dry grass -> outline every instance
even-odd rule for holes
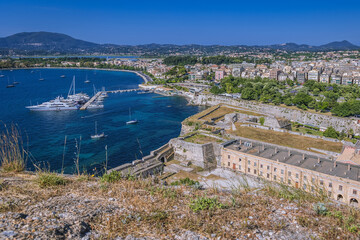
[[[24,170],[26,165],[25,160],[26,155],[23,147],[23,143],[20,132],[17,127],[18,126],[12,125],[8,128],[5,124],[3,131],[0,135],[0,151],[1,167],[3,171],[8,172],[20,172]]]
[[[32,205],[42,206],[39,202],[45,202],[56,196],[65,198],[70,194],[74,196],[82,196],[89,199],[99,201],[99,207],[109,205],[109,197],[117,200],[110,203],[116,205],[118,210],[98,213],[96,218],[89,220],[93,230],[99,232],[100,239],[113,239],[119,236],[124,238],[130,234],[137,237],[145,236],[160,239],[171,239],[187,230],[193,231],[207,237],[215,234],[216,238],[227,239],[234,239],[240,236],[248,235],[250,239],[255,238],[256,229],[276,232],[288,229],[288,222],[278,221],[273,218],[274,211],[293,204],[297,199],[287,199],[280,195],[276,191],[270,194],[267,190],[252,192],[245,192],[229,193],[216,191],[215,189],[199,190],[184,186],[166,187],[156,184],[150,180],[122,180],[109,184],[104,184],[99,181],[94,181],[90,183],[86,181],[71,181],[65,186],[61,185],[53,188],[40,188],[33,179],[34,175],[28,178],[24,175],[19,179],[16,175],[17,180],[10,183],[9,187],[0,192],[0,198],[6,199],[7,205],[0,208],[1,212],[16,211],[23,211],[27,206]],[[312,209],[312,205],[319,199],[311,198],[304,198],[302,203],[297,210],[291,210],[291,215],[304,227],[302,231],[311,235],[316,233],[318,239],[355,239],[358,233],[357,226],[360,226],[360,213],[358,209],[353,209],[345,206],[341,207],[327,205],[329,214],[318,216]],[[190,206],[195,203],[199,204],[196,208]],[[195,201],[200,198],[205,201]],[[203,202],[210,203],[203,206]]]
[[[309,148],[315,148],[330,151],[337,152],[341,152],[342,148],[342,142],[333,142],[327,141],[320,139],[316,139],[308,137],[300,136],[287,133],[278,132],[256,128],[241,126],[238,124],[236,125],[237,131],[229,131],[229,133],[239,136],[252,139],[274,144],[295,148],[303,150],[309,150]]]
[[[184,139],[184,141],[198,144],[213,143],[211,142],[218,143],[222,143],[223,141],[219,139],[204,135],[200,134],[196,134],[188,138]]]

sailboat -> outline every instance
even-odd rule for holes
[[[63,78],[67,77],[64,75],[59,76],[62,78]]]
[[[99,134],[97,132],[97,121],[95,121],[95,134],[90,136],[92,137],[90,138],[94,139],[98,139],[106,137],[107,136],[103,133]]]
[[[39,81],[44,81],[44,78],[41,77],[41,70],[40,72],[40,76]]]
[[[90,83],[90,80],[88,80],[87,75],[86,73],[86,81],[85,79],[84,83]]]
[[[138,122],[138,120],[136,119],[132,120],[131,117],[131,110],[129,107],[129,121],[126,122],[126,124],[137,124]]]
[[[16,86],[14,84],[10,84],[9,81],[9,76],[8,79],[8,86],[7,84],[6,88],[12,88]]]

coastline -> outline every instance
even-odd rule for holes
[[[147,75],[140,71],[131,70],[113,69],[105,68],[107,69],[99,68],[80,67],[29,67],[27,68],[6,68],[0,69],[1,70],[17,70],[36,69],[78,69],[93,70],[112,71],[118,71],[135,73],[136,74],[143,79],[144,83],[146,84],[153,81],[151,77]]]

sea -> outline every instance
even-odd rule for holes
[[[15,125],[20,130],[25,149],[28,153],[27,162],[27,170],[35,170],[37,166],[58,172],[63,171],[70,174],[75,172],[75,162],[79,159],[80,171],[90,173],[98,172],[105,168],[105,163],[107,158],[108,169],[146,156],[152,151],[167,143],[170,139],[178,136],[181,129],[181,122],[189,116],[201,111],[203,107],[188,105],[185,98],[178,96],[164,96],[153,93],[140,94],[136,92],[120,93],[109,93],[109,97],[104,100],[104,109],[79,111],[32,112],[24,107],[51,100],[58,96],[67,96],[74,75],[76,80],[76,93],[83,92],[91,96],[103,87],[107,90],[130,89],[138,88],[138,84],[143,83],[143,79],[134,73],[129,72],[97,70],[73,69],[20,69],[18,70],[0,70],[0,75],[4,75],[0,80],[0,131],[2,132],[5,126]],[[104,132],[107,137],[96,141],[90,138],[95,131],[95,122],[97,122],[98,133]],[[133,119],[137,119],[139,124],[131,125],[126,125],[126,121],[130,121],[129,110]],[[14,82],[20,82],[13,88],[6,88],[6,86]],[[87,78],[91,83],[84,83]],[[38,81],[41,77],[45,81]],[[60,78],[63,74],[66,78]]]

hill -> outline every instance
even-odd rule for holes
[[[24,32],[5,37],[0,39],[0,48],[6,49],[21,50],[25,50],[29,51],[38,50],[53,52],[58,51],[71,51],[75,52],[83,50],[96,49],[101,45],[94,43],[90,42],[76,39],[64,34],[57,33],[43,32]]]
[[[290,43],[270,45],[258,46],[234,45],[230,46],[220,45],[205,45],[191,44],[187,45],[161,44],[126,45],[106,44],[98,44],[73,38],[73,37],[64,34],[47,32],[24,32],[5,37],[0,39],[0,55],[11,55],[15,54],[22,55],[49,55],[72,54],[84,55],[89,54],[112,54],[135,55],[144,55],[159,56],[175,54],[192,55],[192,54],[201,55],[217,55],[226,52],[240,52],[256,50],[275,50],[298,51],[324,51],[353,50],[360,49],[360,47],[353,44],[347,41],[333,42],[319,46],[314,46],[303,44]]]

